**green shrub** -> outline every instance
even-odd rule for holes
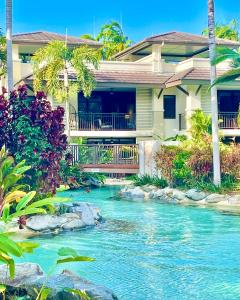
[[[166,180],[162,178],[156,177],[152,177],[148,175],[144,175],[142,176],[136,176],[132,177],[134,184],[134,185],[139,186],[149,185],[153,185],[157,187],[162,188],[166,187],[168,185]]]
[[[173,166],[172,173],[173,181],[174,185],[179,186],[186,186],[191,179],[192,175],[192,173],[191,169],[187,164],[187,160],[188,160],[190,156],[190,152],[185,150],[183,150],[176,154],[176,155],[173,161]]]

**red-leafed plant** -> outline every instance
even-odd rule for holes
[[[59,174],[60,166],[60,162],[64,155],[67,145],[67,138],[64,132],[64,123],[63,125],[64,110],[62,107],[52,108],[50,103],[43,92],[38,92],[36,96],[27,97],[27,86],[19,86],[19,88],[11,93],[9,100],[5,99],[4,94],[0,100],[0,110],[1,108],[1,103],[5,104],[6,110],[5,114],[9,116],[9,125],[4,131],[6,136],[5,143],[17,162],[25,160],[27,165],[33,166],[28,172],[28,184],[30,181],[32,187],[44,193],[55,193],[61,181]],[[0,124],[3,119],[0,114]],[[3,136],[0,130],[1,137]]]

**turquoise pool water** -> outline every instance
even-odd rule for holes
[[[95,262],[64,265],[80,275],[98,284],[104,285],[112,289],[120,299],[129,300],[142,300],[197,299],[206,300],[210,299],[231,300],[240,299],[240,217],[221,213],[213,210],[173,205],[156,202],[148,202],[120,200],[112,198],[116,192],[116,187],[94,190],[89,193],[81,191],[59,193],[60,195],[70,197],[74,200],[91,202],[100,208],[106,222],[95,228],[74,232],[68,232],[52,237],[42,237],[37,239],[43,246],[26,259],[38,263],[47,271],[55,258],[57,250],[63,246],[69,246],[74,248],[81,254],[96,258]]]

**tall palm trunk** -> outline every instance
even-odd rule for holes
[[[66,90],[65,110],[66,120],[66,128],[68,140],[69,143],[70,141],[70,120],[69,116],[70,112],[69,105],[69,83],[68,74],[67,63],[65,60],[64,73],[64,86]]]
[[[8,82],[7,80],[8,86],[8,91],[9,93],[12,89],[13,91],[13,67],[12,48],[12,0],[6,0],[6,33],[7,53],[7,74]]]
[[[219,140],[218,117],[218,110],[217,93],[217,89],[215,85],[211,89],[211,101],[212,123],[212,132],[213,154],[213,168],[214,176],[213,180],[215,185],[219,186],[221,183],[220,160]],[[214,0],[208,0],[208,18],[209,40],[209,50],[211,66],[210,72],[211,82],[212,86],[217,76],[216,70],[216,66],[212,64],[212,62],[215,56],[216,45],[215,34],[215,29],[214,6]]]

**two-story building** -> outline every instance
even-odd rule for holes
[[[85,137],[89,143],[126,144],[133,144],[139,141],[156,139],[160,137],[164,139],[186,133],[190,126],[189,119],[194,110],[199,108],[210,114],[210,65],[208,47],[208,38],[201,36],[178,32],[171,32],[147,38],[117,54],[114,61],[102,61],[98,70],[94,70],[96,82],[96,87],[90,98],[86,99],[81,92],[70,99],[71,109],[70,116],[71,136]],[[31,91],[33,74],[32,75],[31,57],[36,50],[52,40],[65,40],[65,36],[46,32],[29,33],[14,35],[13,40],[14,79],[15,85],[25,82]],[[218,87],[218,96],[220,125],[224,135],[229,136],[240,136],[240,130],[237,120],[240,98],[240,82],[236,81]],[[100,44],[94,41],[84,40],[73,37],[68,37],[68,45],[73,47],[85,44],[98,49]],[[217,47],[226,47],[235,48],[239,47],[240,43],[227,40],[217,39]],[[231,68],[227,62],[217,66],[218,75]],[[74,71],[70,74],[72,81],[76,79]]]

